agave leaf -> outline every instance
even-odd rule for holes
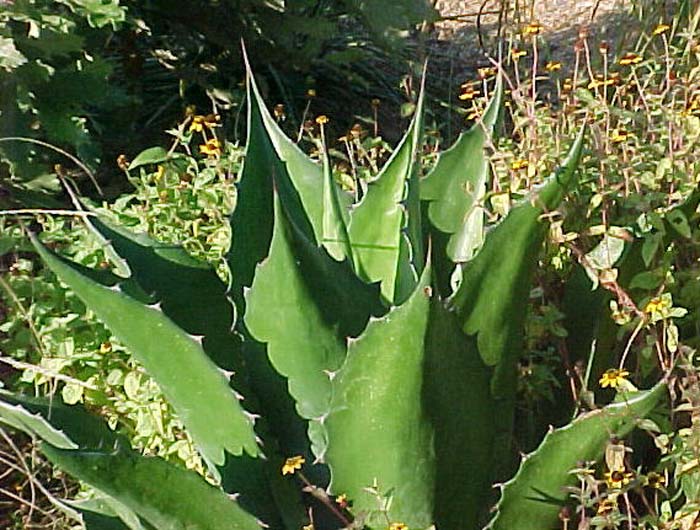
[[[110,287],[86,276],[69,262],[61,259],[41,245],[36,237],[32,235],[32,241],[41,257],[47,264],[124,344],[157,382],[197,444],[205,460],[211,465],[223,465],[226,452],[237,456],[245,452],[254,456],[259,452],[252,424],[229,385],[228,380],[206,355],[196,338],[188,334],[171,321],[157,305],[147,306],[130,296],[117,284]]]
[[[498,77],[494,94],[481,121],[462,134],[452,146],[440,154],[436,164],[421,183],[421,199],[429,201],[428,216],[432,224],[440,231],[450,235],[446,248],[448,257],[455,263],[465,262],[471,259],[483,242],[483,204],[490,174],[488,160],[484,149],[487,139],[492,137],[500,112],[502,100],[502,78]]]
[[[421,91],[411,124],[394,152],[375,180],[370,183],[364,197],[350,213],[350,223],[348,229],[356,271],[367,282],[381,282],[381,294],[390,304],[402,302],[396,298],[397,278],[402,267],[401,258],[406,259],[411,258],[414,263],[422,263],[422,235],[415,224],[407,218],[406,210],[402,203],[410,196],[409,181],[417,185],[418,178],[411,178],[418,169],[417,159],[422,133],[423,95]],[[404,227],[409,229],[410,242],[413,247],[411,253],[401,252],[401,243]],[[408,205],[418,202],[413,200]]]
[[[352,259],[352,251],[347,230],[348,213],[341,200],[339,187],[334,180],[328,154],[324,144],[323,164],[323,244],[334,259],[338,261],[343,261],[347,258]]]
[[[103,494],[99,494],[93,498],[67,502],[71,507],[79,511],[82,516],[86,530],[121,530],[125,529],[134,530],[152,530],[152,527],[143,522],[134,512],[113,498]]]
[[[128,447],[129,443],[127,438],[112,431],[102,419],[89,413],[80,405],[64,405],[57,396],[51,400],[21,395],[0,391],[0,421],[20,430],[33,437],[37,437],[57,447],[67,449],[80,448],[112,447],[119,445]]]
[[[431,303],[429,324],[425,342],[425,382],[423,386],[423,400],[434,429],[434,445],[436,456],[434,521],[438,528],[451,529],[478,528],[478,523],[488,508],[494,495],[492,488],[496,466],[490,465],[494,458],[493,452],[499,421],[490,391],[490,381],[493,370],[483,363],[476,348],[476,340],[463,334],[455,315],[445,309],[442,302],[436,298]]]
[[[539,220],[543,212],[556,208],[568,187],[572,184],[582,149],[584,128],[582,129],[561,167],[546,183],[534,197],[513,208],[507,217],[487,235],[483,247],[474,259],[466,264],[461,283],[450,301],[452,307],[459,312],[464,332],[470,335],[477,335],[479,351],[485,363],[490,366],[496,365],[508,354],[517,356],[530,285],[530,279],[547,226]]]
[[[39,414],[32,414],[26,409],[20,405],[13,405],[0,401],[0,422],[4,423],[33,437],[45,440],[58,447],[66,449],[75,449],[79,446],[71,440],[66,434],[55,428]]]
[[[231,217],[232,238],[229,259],[234,285],[234,296],[238,296],[241,287],[251,285],[256,265],[267,256],[272,230],[273,209],[272,202],[272,181],[274,176],[285,175],[291,180],[311,224],[315,241],[323,240],[324,215],[323,204],[324,193],[318,193],[323,184],[323,169],[307,156],[284,134],[268,111],[258,89],[244,47],[243,51],[248,83],[248,137],[246,143],[246,155],[239,186],[237,206]]]
[[[577,478],[569,472],[575,468],[578,461],[599,460],[603,455],[611,436],[623,437],[633,429],[638,421],[651,412],[664,395],[666,387],[663,381],[650,390],[627,395],[625,400],[585,414],[565,427],[553,430],[547,434],[538,449],[524,459],[517,474],[504,485],[496,514],[487,528],[494,530],[508,530],[515,528],[526,530],[540,530],[544,528],[554,528],[559,525],[558,514],[566,498],[565,487],[574,484]]]
[[[327,372],[338,370],[345,356],[345,345],[340,341],[335,329],[326,323],[308,288],[297,263],[291,229],[276,194],[275,199],[275,226],[269,256],[257,269],[252,288],[247,292],[245,322],[250,333],[257,340],[267,344],[267,353],[275,369],[288,379],[289,392],[296,400],[298,413],[305,419],[317,420],[327,413],[330,405],[331,383]],[[317,444],[313,451],[320,457],[323,453],[324,448]]]
[[[136,514],[147,523],[158,529],[186,530],[257,529],[262,528],[253,516],[241,509],[239,505],[220,490],[208,484],[197,474],[158,458],[144,457],[130,451],[105,452],[101,451],[80,451],[59,449],[44,443],[42,450],[54,464],[104,493],[113,497]]]
[[[187,332],[202,337],[202,347],[217,365],[226,370],[226,375],[232,374],[231,381],[237,392],[246,397],[246,405],[250,412],[261,412],[273,422],[277,419],[266,407],[259,408],[260,403],[268,404],[268,394],[262,399],[250,386],[260,389],[259,381],[251,377],[253,370],[245,371],[240,340],[232,331],[235,321],[233,306],[227,295],[226,287],[212,269],[190,257],[183,249],[154,241],[144,234],[134,234],[113,225],[102,219],[95,219],[95,226],[125,260],[133,271],[133,277],[144,290],[154,295],[166,315]],[[241,503],[247,504],[251,512],[272,525],[282,524],[278,517],[290,517],[287,507],[279,505],[278,499],[287,503],[299,498],[298,492],[292,491],[275,499],[268,480],[270,462],[256,462],[241,457],[228,460],[220,470],[224,490],[239,493]],[[265,442],[267,456],[271,457],[277,448],[270,434],[265,432],[264,420],[257,425],[257,431]],[[286,438],[294,440],[289,431],[293,429],[294,418],[287,414],[283,418]],[[285,406],[290,397],[284,394],[274,396],[277,406]],[[271,393],[269,384],[263,387],[265,393]],[[274,434],[278,434],[279,429],[275,427]]]
[[[426,267],[419,284],[411,296],[403,305],[394,308],[382,319],[372,319],[364,333],[357,339],[351,339],[345,363],[333,378],[333,395],[331,412],[324,422],[328,435],[327,461],[331,469],[331,488],[334,493],[346,493],[353,501],[356,514],[377,509],[377,498],[365,489],[375,484],[382,494],[394,497],[388,514],[392,520],[405,522],[411,527],[426,527],[432,522],[434,472],[434,457],[432,447],[432,430],[421,403],[421,388],[423,383],[424,339],[428,319],[430,267]],[[375,521],[368,521],[369,526],[382,524],[381,517]]]
[[[203,347],[217,365],[228,370],[240,370],[238,339],[232,332],[235,320],[233,305],[227,295],[227,288],[212,268],[192,258],[180,247],[164,244],[152,239],[143,233],[136,234],[114,225],[104,218],[93,218],[92,223],[95,229],[111,246],[125,262],[131,271],[131,276],[145,292],[150,293],[159,302],[164,313],[189,334],[203,336]]]

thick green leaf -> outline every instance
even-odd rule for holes
[[[466,264],[461,282],[450,303],[459,313],[464,331],[469,335],[476,335],[480,354],[487,365],[494,366],[506,355],[517,355],[519,347],[530,285],[530,279],[547,226],[539,220],[542,213],[556,208],[568,187],[572,184],[582,149],[584,132],[583,128],[561,167],[534,196],[512,209],[508,216],[488,234],[481,250],[474,259]]]
[[[129,443],[127,438],[112,431],[102,419],[89,413],[80,405],[64,405],[57,396],[51,399],[26,396],[0,391],[0,420],[32,436],[38,437],[54,446],[64,448],[87,448],[123,446],[128,447]]]
[[[69,505],[81,513],[86,530],[152,530],[151,526],[146,524],[129,508],[125,506],[114,498],[103,494],[99,494],[89,499],[82,499],[75,501],[68,501]]]
[[[249,411],[261,414],[273,422],[277,420],[268,408],[258,406],[261,402],[267,404],[270,385],[262,386],[251,376],[250,363],[244,368],[243,356],[239,337],[233,334],[234,318],[233,306],[227,295],[227,288],[211,268],[192,259],[183,249],[154,241],[144,234],[134,234],[114,226],[102,219],[95,219],[94,224],[98,231],[126,261],[132,271],[132,276],[145,291],[151,293],[158,300],[165,315],[190,334],[202,337],[201,344],[205,351],[216,364],[231,374],[231,382],[238,393],[246,397],[246,406]],[[227,460],[226,465],[219,469],[225,490],[239,493],[241,504],[246,503],[250,511],[271,525],[278,526],[282,524],[279,518],[288,516],[286,509],[275,500],[268,481],[269,462],[254,462],[240,457]],[[266,431],[263,420],[257,423],[256,430],[264,441],[267,457],[273,457],[273,448],[277,448],[272,436]],[[294,418],[284,415],[284,429],[291,428]],[[291,502],[299,497],[298,492],[292,492],[283,500]],[[275,395],[276,406],[283,406],[284,395]],[[263,397],[254,392],[252,388],[267,393]],[[246,480],[239,480],[244,475]]]
[[[0,400],[0,421],[35,438],[39,438],[48,442],[57,447],[68,449],[75,449],[79,446],[74,442],[63,432],[55,428],[44,418],[39,414],[33,414],[20,405],[12,405]]]
[[[290,394],[295,398],[299,415],[310,420],[320,420],[330,408],[331,382],[327,372],[338,370],[345,356],[345,346],[338,337],[336,330],[327,323],[308,288],[302,274],[295,255],[293,237],[278,197],[275,197],[275,224],[269,257],[258,267],[252,287],[247,294],[245,322],[250,333],[256,340],[267,344],[267,352],[272,364],[278,372],[287,378]],[[322,457],[324,447],[320,440],[313,440],[315,455]]]
[[[662,382],[652,389],[628,395],[625,400],[585,414],[565,427],[551,431],[544,439],[539,448],[524,459],[516,476],[504,485],[497,511],[488,528],[494,530],[509,530],[516,528],[523,530],[540,530],[560,527],[558,516],[560,509],[567,497],[564,488],[575,484],[577,478],[569,472],[581,461],[599,460],[612,436],[623,437],[633,429],[638,421],[650,413],[664,395],[666,387]]]
[[[208,484],[197,474],[158,458],[144,457],[130,451],[107,452],[97,451],[75,451],[60,449],[44,444],[42,450],[52,462],[66,471],[117,500],[135,513],[147,523],[160,530],[200,530],[247,529],[258,530],[261,526],[254,517],[242,510],[238,504],[220,490]]]
[[[357,513],[378,509],[377,498],[364,489],[375,484],[382,494],[394,496],[389,515],[392,520],[405,522],[411,527],[425,527],[432,522],[434,482],[434,456],[432,446],[432,429],[422,406],[421,391],[423,383],[424,339],[428,320],[430,267],[426,267],[419,284],[409,299],[401,306],[394,308],[382,319],[372,319],[364,333],[357,339],[351,339],[346,362],[337,373],[332,374],[333,394],[331,413],[324,422],[328,435],[327,461],[331,469],[331,490],[337,494],[345,493],[352,499]],[[368,524],[387,524],[382,516]]]
[[[338,261],[342,261],[349,257],[352,261],[352,252],[347,229],[348,213],[343,204],[339,195],[340,191],[334,180],[328,154],[324,151],[323,156],[323,244],[331,256]]]
[[[182,248],[157,242],[143,233],[135,234],[114,225],[104,218],[93,218],[91,222],[96,230],[126,263],[131,272],[131,276],[145,292],[150,293],[158,301],[163,312],[179,326],[190,334],[203,336],[202,346],[217,365],[228,370],[240,370],[238,339],[232,332],[235,320],[233,304],[228,298],[226,286],[211,267],[193,259]],[[244,391],[236,386],[237,390]]]
[[[490,391],[491,368],[485,366],[478,353],[475,339],[464,335],[454,314],[446,310],[440,300],[434,298],[431,304],[430,317],[425,343],[425,382],[423,388],[423,401],[434,428],[434,448],[436,455],[436,465],[434,522],[440,529],[453,530],[476,528],[490,506],[495,493],[491,487],[495,478],[494,453],[494,444],[502,419],[498,417]]]
[[[403,203],[411,193],[407,184],[418,167],[417,160],[422,134],[423,97],[421,93],[415,112],[413,120],[402,140],[375,180],[370,183],[366,194],[351,212],[348,233],[350,238],[356,270],[363,279],[369,282],[381,282],[381,293],[388,303],[398,303],[396,294],[398,273],[402,268],[401,259],[413,259],[416,264],[422,252],[418,244],[422,237],[417,234],[414,226],[412,243],[417,246],[409,252],[401,252],[403,229],[410,226]]]
[[[223,465],[227,452],[236,456],[246,452],[252,456],[259,453],[252,422],[246,415],[233,391],[229,388],[228,380],[205,354],[197,338],[186,333],[164,314],[158,305],[147,306],[125,293],[120,284],[106,286],[83,274],[68,262],[60,259],[41,245],[33,235],[32,242],[45,262],[112,331],[125,345],[156,381],[193,437],[206,461],[214,465]]]
[[[429,202],[428,215],[431,222],[439,231],[450,235],[447,245],[447,255],[454,263],[469,261],[483,242],[483,205],[490,173],[487,155],[484,150],[486,141],[493,135],[501,107],[502,95],[502,81],[499,76],[494,94],[482,120],[466,132],[462,133],[454,144],[440,155],[436,164],[421,183],[421,198]]]

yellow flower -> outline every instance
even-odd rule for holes
[[[346,494],[342,494],[338,496],[337,496],[335,500],[335,502],[342,508],[346,508],[348,505],[348,501],[347,496]]]
[[[477,69],[478,77],[482,80],[493,76],[497,73],[496,72],[495,68],[491,67],[482,67]]]
[[[613,498],[608,497],[601,502],[598,507],[597,512],[598,515],[606,515],[610,513],[617,508],[617,500],[614,496]]]
[[[157,168],[157,172],[153,179],[156,181],[160,181],[164,176],[166,172],[165,166],[163,165],[158,165]]]
[[[527,36],[534,35],[538,35],[543,30],[542,25],[535,21],[533,21],[523,28],[523,35]]]
[[[634,473],[630,471],[618,470],[614,470],[605,473],[605,480],[608,488],[613,489],[619,489],[624,486],[628,485],[634,476]]]
[[[606,370],[598,382],[602,388],[610,387],[612,388],[616,388],[628,381],[625,379],[629,374],[628,370],[622,369],[618,369],[613,368]]]
[[[307,90],[306,94],[308,98],[312,98],[316,97],[317,94],[315,89],[312,88]]]
[[[660,489],[664,487],[666,483],[666,480],[664,475],[654,472],[649,472],[646,477],[646,485],[652,488],[656,489]]]
[[[521,57],[523,57],[527,55],[527,51],[525,50],[521,50],[517,48],[512,48],[510,52],[511,53],[511,57],[514,61],[518,61]]]
[[[389,529],[390,530],[408,530],[408,526],[405,524],[401,522],[395,522],[390,524]]]
[[[305,460],[302,456],[298,455],[286,459],[284,464],[282,467],[282,474],[285,475],[290,474],[294,474],[296,470],[300,469],[305,462]]]
[[[112,346],[110,342],[106,341],[107,342],[103,342],[100,346],[100,353],[104,354],[108,353],[112,351]]]
[[[591,80],[588,85],[588,89],[594,89],[603,86],[609,86],[615,84],[615,78],[609,78],[605,79],[602,75],[598,74],[600,75],[596,75],[595,79]]]
[[[557,61],[548,61],[545,66],[545,68],[548,72],[552,72],[560,70],[562,66],[561,62]]]
[[[202,132],[204,128],[212,129],[218,126],[218,122],[220,121],[220,115],[210,114],[205,116],[203,115],[196,115],[192,117],[192,121],[189,128],[189,132]]]
[[[125,154],[120,154],[117,158],[117,165],[121,171],[127,171],[130,163],[129,162]]]
[[[311,523],[302,527],[302,530],[315,530],[313,523]]]
[[[639,64],[642,60],[642,57],[635,53],[627,53],[619,59],[619,64],[623,66]]]
[[[610,138],[613,143],[621,143],[626,141],[630,137],[630,133],[623,129],[614,129],[611,133]]]
[[[471,84],[466,83],[462,85],[463,89],[458,98],[462,101],[468,101],[473,99],[480,94],[480,91],[475,89]]]
[[[209,156],[221,156],[221,146],[219,140],[214,138],[207,141],[206,143],[199,146],[200,153]]]
[[[644,313],[650,315],[654,313],[664,313],[664,311],[670,309],[671,305],[670,301],[666,298],[659,297],[655,297],[650,300],[646,305],[644,309]]]
[[[315,120],[317,124],[322,125],[324,125],[328,123],[329,121],[328,117],[325,115],[319,115]]]
[[[514,160],[511,164],[511,169],[515,171],[521,170],[527,168],[529,165],[528,161],[523,159],[516,159],[518,160]]]
[[[662,34],[666,32],[670,29],[670,26],[666,24],[661,23],[656,26],[652,33],[652,35],[657,36]]]

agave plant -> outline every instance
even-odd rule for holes
[[[231,217],[230,285],[181,250],[113,225],[104,217],[91,218],[91,227],[108,244],[114,271],[87,269],[58,256],[31,236],[38,253],[58,277],[111,329],[158,384],[191,435],[210,471],[208,480],[168,462],[136,453],[124,438],[82,408],[0,393],[0,420],[42,439],[41,449],[52,462],[97,490],[96,499],[72,505],[90,528],[171,529],[297,529],[309,524],[309,506],[316,515],[315,527],[385,528],[390,525],[451,530],[487,527],[497,529],[554,527],[577,461],[599,459],[611,434],[623,436],[664,396],[661,385],[583,415],[547,435],[537,450],[518,464],[511,442],[516,392],[516,380],[530,280],[546,230],[541,214],[556,208],[574,182],[584,138],[583,129],[557,172],[485,234],[483,204],[490,176],[485,144],[495,130],[502,98],[500,81],[483,118],[442,154],[431,171],[421,178],[422,94],[409,129],[382,170],[355,204],[333,179],[327,156],[317,165],[284,135],[266,109],[248,68],[248,131],[246,161],[238,185],[237,205]],[[280,472],[293,470],[305,459],[302,482]],[[352,514],[333,502],[333,495],[352,500]],[[519,471],[495,493],[492,484],[508,478],[519,464]],[[324,524],[324,506],[339,519]]]

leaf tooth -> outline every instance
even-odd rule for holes
[[[244,409],[243,410],[244,415],[252,422],[253,426],[261,416],[258,414],[252,413]]]
[[[229,380],[234,376],[235,372],[235,371],[231,370],[227,370],[223,368],[219,367],[219,371]],[[236,393],[236,398],[240,401],[242,398],[241,394]]]
[[[235,493],[231,493],[227,494],[228,498],[236,503],[241,494],[238,492],[233,492]]]
[[[189,337],[196,342],[201,346],[203,346],[203,341],[205,337],[205,335],[192,334],[188,334]]]
[[[148,305],[149,308],[162,312],[162,301],[158,301]]]
[[[332,371],[330,370],[324,370],[322,371],[326,374],[330,381],[333,381],[334,379],[337,375],[339,371],[339,370]]]
[[[232,391],[235,397],[238,401],[243,401],[245,400],[245,396],[239,392],[234,389],[232,389]],[[231,372],[232,374],[235,372]]]
[[[260,527],[265,528],[269,528],[269,525],[262,521],[263,520],[257,519],[256,518],[256,522]]]
[[[107,287],[110,291],[121,293],[122,291],[120,287],[120,285],[118,282],[114,284]]]
[[[256,443],[261,447],[264,447],[264,443],[261,437],[257,435],[256,434],[255,439]],[[263,460],[267,460],[267,456],[263,453],[261,451],[260,456]]]

